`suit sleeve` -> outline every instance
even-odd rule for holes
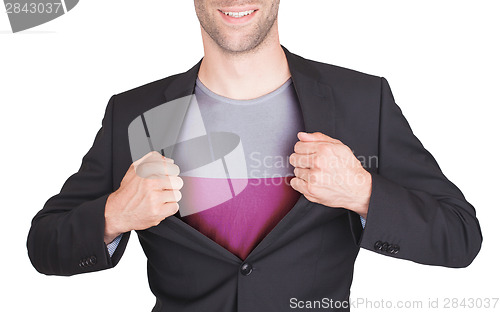
[[[63,185],[59,194],[55,195],[48,199],[42,209],[33,218],[27,241],[28,255],[35,269],[41,273],[49,275],[71,275],[110,268],[116,265],[122,255],[130,233],[124,234],[112,258],[109,254],[104,239],[104,209],[109,194],[113,192],[112,161],[112,122],[114,95],[107,105],[101,127],[97,133],[93,145],[83,158],[79,171],[69,177]]]
[[[466,267],[472,262],[481,248],[482,238],[481,230],[472,205],[468,203],[459,189],[444,176],[436,161],[415,136],[394,99],[388,83],[385,79],[381,77],[381,90],[378,170],[372,172],[372,192],[364,230],[360,231],[359,220],[354,224],[355,216],[350,216],[353,230],[357,232],[357,243],[363,248],[393,257],[410,260],[418,263],[451,267]]]

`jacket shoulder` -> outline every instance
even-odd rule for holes
[[[113,111],[115,120],[119,120],[121,124],[128,124],[137,117],[153,108],[166,103],[168,100],[166,96],[166,90],[177,92],[186,86],[179,86],[178,77],[186,73],[178,73],[134,88],[114,95],[113,97],[113,101],[115,109]]]
[[[145,84],[122,92],[115,94],[115,98],[121,100],[125,99],[128,101],[132,101],[139,100],[143,101],[146,99],[163,99],[165,90],[172,81],[181,74],[181,73],[173,75],[154,81]]]
[[[330,82],[337,85],[346,86],[348,85],[361,87],[374,86],[380,87],[382,77],[375,75],[344,67],[327,63],[309,59],[296,55],[307,66],[307,70],[313,71],[325,82]]]

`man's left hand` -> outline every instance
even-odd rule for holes
[[[354,211],[366,219],[371,192],[372,183],[371,174],[363,168],[359,160],[355,157],[350,148],[338,140],[319,132],[310,133],[298,132],[299,141],[294,145],[294,151],[289,158],[290,164],[295,167],[294,171],[295,177],[291,179],[290,183],[293,188],[304,195],[308,200],[331,207],[342,207]]]

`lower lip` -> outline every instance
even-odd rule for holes
[[[250,14],[243,17],[236,18],[231,16],[227,15],[220,11],[219,12],[222,16],[223,20],[231,24],[242,24],[247,22],[251,20],[254,16],[258,10],[256,10]]]

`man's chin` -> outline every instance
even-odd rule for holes
[[[227,40],[220,42],[215,42],[224,52],[231,54],[244,54],[256,51],[262,44],[264,42],[253,39],[249,39],[233,38],[228,38]]]

